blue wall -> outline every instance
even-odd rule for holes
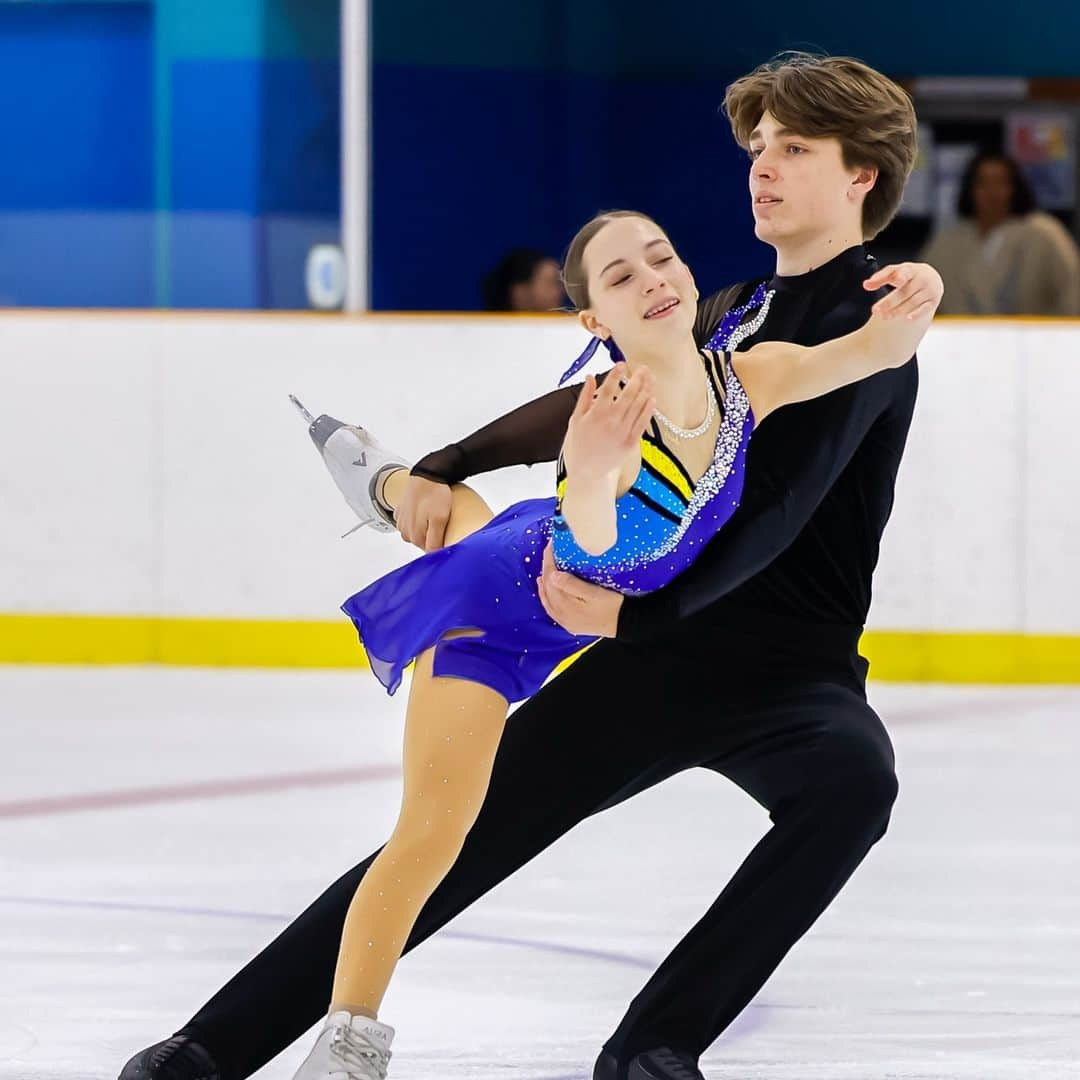
[[[339,239],[339,0],[156,0],[159,205],[168,210],[159,236],[157,278],[159,302],[186,307],[306,307],[303,273],[306,253],[312,244]]]
[[[304,306],[303,263],[311,243],[337,239],[339,210],[339,133],[338,0],[121,0],[99,4],[81,1],[0,4],[0,102],[4,102],[4,168],[0,170],[0,303],[61,305],[258,307]]]
[[[506,249],[527,244],[560,257],[575,230],[597,210],[622,206],[651,213],[665,226],[706,287],[768,270],[771,254],[754,239],[746,192],[746,161],[717,112],[724,82],[668,79],[632,80],[545,73],[418,68],[378,65],[374,77],[374,143],[373,302],[375,307],[468,309],[480,306],[479,280]]]
[[[805,47],[858,55],[893,76],[948,74],[1069,76],[1080,74],[1080,5],[1034,0],[1022,6],[985,0],[974,22],[970,3],[948,0],[915,15],[890,9],[823,8],[784,0],[765,6],[689,2],[667,16],[645,0],[474,0],[447,6],[424,0],[372,0],[373,298],[376,308],[476,308],[482,274],[508,247],[530,244],[559,256],[575,229],[597,209],[623,205],[649,211],[668,228],[706,289],[769,269],[770,253],[753,238],[745,191],[746,163],[718,110],[726,83],[782,48]],[[5,167],[0,172],[0,303],[220,306],[304,306],[303,260],[311,243],[337,240],[339,228],[339,0],[119,0],[113,3],[0,3],[0,97],[5,107]]]
[[[769,271],[772,253],[754,238],[746,193],[747,163],[719,110],[726,84],[783,49],[798,48],[856,55],[889,74],[1080,76],[1080,5],[1038,0],[1020,6],[1004,0],[985,0],[974,13],[969,0],[944,0],[928,10],[810,5],[782,0],[766,5],[696,2],[661,11],[652,0],[506,2],[489,0],[435,6],[424,0],[374,0],[374,304],[386,308],[476,308],[482,274],[507,248],[529,244],[559,256],[575,230],[596,210],[620,205],[650,212],[668,229],[705,289]]]
[[[0,170],[0,303],[77,305],[146,304],[153,303],[153,163],[151,10],[149,4],[78,4],[0,4],[0,100],[3,104],[3,166]]]

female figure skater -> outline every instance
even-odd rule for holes
[[[328,1018],[295,1080],[383,1080],[394,1030],[376,1019],[381,1002],[416,917],[454,862],[481,806],[510,704],[534,694],[557,664],[596,639],[574,637],[546,615],[537,592],[543,552],[549,538],[558,568],[631,595],[659,589],[684,570],[733,513],[739,502],[748,442],[755,425],[784,404],[810,399],[909,360],[926,331],[944,290],[932,267],[896,268],[905,287],[879,302],[871,319],[856,332],[812,348],[770,341],[734,355],[729,351],[765,317],[771,297],[764,289],[722,325],[713,341],[722,351],[698,350],[692,337],[698,294],[692,275],[658,225],[641,214],[621,211],[600,214],[581,229],[569,247],[563,274],[569,295],[593,341],[562,379],[576,373],[602,341],[618,363],[607,375],[585,380],[569,423],[559,464],[557,497],[518,502],[496,517],[472,489],[457,485],[445,544],[378,580],[345,602],[375,674],[393,694],[407,665],[416,659],[405,721],[403,805],[392,835],[364,877],[346,916]],[[387,529],[408,470],[361,429],[347,428],[360,450],[362,495],[337,472],[335,478],[355,510]]]

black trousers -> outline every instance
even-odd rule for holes
[[[643,1049],[663,1045],[695,1054],[703,1052],[745,1007],[789,950],[824,910],[886,827],[897,791],[892,746],[878,717],[866,703],[857,658],[799,673],[776,673],[761,664],[718,656],[711,667],[614,641],[602,641],[512,715],[497,754],[488,796],[455,866],[423,909],[406,948],[406,953],[584,819],[692,766],[713,769],[734,781],[769,811],[773,824],[720,895],[641,989],[605,1046],[623,1063]],[[246,1078],[300,1036],[327,1012],[344,914],[374,854],[339,879],[209,1001],[182,1030],[208,1047],[229,1080]]]

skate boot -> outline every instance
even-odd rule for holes
[[[677,1052],[662,1046],[638,1055],[630,1063],[626,1080],[704,1080],[696,1059],[687,1054]]]
[[[143,1050],[130,1059],[119,1076],[119,1080],[220,1080],[220,1071],[210,1054],[202,1045],[183,1035],[177,1035]]]
[[[394,1035],[394,1029],[375,1021],[340,1010],[328,1016],[311,1052],[294,1075],[293,1080],[385,1080],[391,1053],[390,1048]]]
[[[705,1080],[693,1056],[664,1047],[660,1047],[636,1055],[629,1062],[621,1061],[612,1053],[606,1050],[601,1053],[594,1068],[593,1080]]]
[[[377,487],[383,473],[398,468],[409,468],[401,455],[394,454],[380,444],[363,428],[348,425],[325,414],[314,418],[295,397],[290,394],[290,399],[308,423],[309,435],[320,453],[335,483],[349,506],[360,520],[346,535],[366,525],[380,532],[395,532],[396,528],[392,513],[375,498]]]

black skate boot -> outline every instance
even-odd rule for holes
[[[222,1080],[220,1070],[209,1053],[202,1045],[183,1035],[177,1035],[137,1053],[125,1066],[119,1076],[118,1080]]]
[[[602,1052],[595,1065],[593,1080],[705,1080],[699,1069],[696,1058],[689,1054],[674,1051],[666,1047],[660,1047],[638,1054],[626,1065],[608,1051]]]

